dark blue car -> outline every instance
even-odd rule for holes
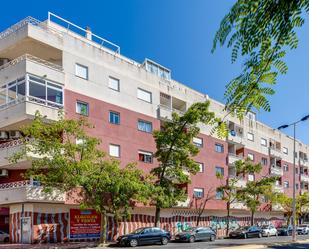
[[[144,228],[140,228],[129,234],[128,234],[118,237],[117,242],[118,245],[123,246],[129,246],[134,247],[138,245],[155,244],[160,243],[163,245],[169,244],[168,243],[170,239],[170,233],[166,231],[156,227],[146,227]]]

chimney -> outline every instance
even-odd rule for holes
[[[91,30],[89,26],[87,26],[86,29],[86,38],[90,40],[92,40],[92,34]]]

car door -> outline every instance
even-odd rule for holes
[[[203,240],[203,229],[201,228],[197,228],[195,231],[195,240]]]
[[[204,227],[204,238],[205,240],[209,240],[212,234],[212,230],[211,229],[206,227],[205,229]]]
[[[251,228],[250,226],[248,233],[248,237],[254,237],[258,236],[258,231],[257,227],[253,226]]]
[[[160,228],[155,228],[157,227],[151,229],[152,231],[152,243],[154,243],[161,242],[162,232]]]
[[[1,230],[0,232],[0,240],[1,242],[4,241],[4,234]]]
[[[141,233],[139,237],[139,240],[140,244],[148,244],[152,243],[152,232],[151,228],[148,228],[144,229]]]

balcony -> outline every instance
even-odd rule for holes
[[[273,176],[283,176],[283,169],[280,167],[273,165],[271,165],[270,170],[270,174]]]
[[[246,210],[247,209],[246,205],[242,202],[234,202],[236,203],[231,203],[231,206],[230,204],[231,209],[233,209]]]
[[[63,91],[64,75],[59,66],[29,55],[24,55],[0,67],[0,82],[7,82],[0,89],[0,128],[4,130],[18,130],[20,126],[26,124],[34,118],[36,111],[38,111],[45,116],[47,120],[58,120],[58,110],[63,108]],[[34,75],[41,75],[44,74],[41,78]]]
[[[277,158],[281,158],[281,150],[277,148],[271,147],[269,147],[269,155]]]
[[[29,181],[19,181],[15,182],[0,184],[0,204],[8,204],[24,202],[29,202],[27,201],[36,202],[45,202],[64,203],[66,198],[65,194],[58,190],[54,190],[49,193],[44,192],[42,186],[36,186]]]
[[[237,154],[229,153],[227,157],[227,164],[230,166],[234,166],[235,162],[239,160],[243,160],[243,157],[241,156],[235,155]]]
[[[172,118],[172,113],[174,112],[181,116],[185,113],[184,112],[180,110],[168,107],[168,106],[163,105],[159,105],[157,110],[158,116],[159,119],[164,120],[171,120]]]
[[[278,204],[274,204],[273,206],[272,204],[272,211],[284,211],[284,207],[283,209],[282,205]]]
[[[240,126],[231,121],[229,121],[228,124],[229,133],[228,134],[227,141],[234,144],[243,144],[243,133],[244,135],[243,127]]]
[[[181,202],[182,201],[177,202],[176,207],[185,207],[186,208],[190,206],[190,200],[189,196],[186,200]]]
[[[300,177],[300,181],[304,182],[309,183],[309,176],[305,174],[301,174]]]
[[[14,140],[0,144],[0,168],[6,168],[7,166],[12,164],[9,160],[9,158],[13,156],[15,153],[20,151],[24,148],[21,140]],[[31,163],[24,160],[21,160],[21,161],[14,165],[14,169],[22,169],[29,168],[31,165]]]
[[[247,183],[247,180],[242,178],[241,178],[239,179],[238,179],[235,185],[236,187],[241,188],[245,187]],[[235,176],[229,176],[230,181],[232,178],[233,180]]]
[[[284,189],[282,185],[275,184],[274,186],[273,184],[273,191],[279,193],[283,193],[284,191]]]
[[[305,160],[301,158],[299,160],[299,164],[304,167],[308,167],[309,165],[308,160]]]

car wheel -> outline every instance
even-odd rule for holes
[[[244,236],[244,239],[247,239],[247,234],[245,232]]]
[[[215,241],[216,237],[215,235],[211,235],[210,237],[210,241]]]
[[[259,238],[262,238],[262,234],[260,232],[258,235]]]
[[[9,242],[9,238],[7,237],[4,239],[4,242],[7,242],[5,243]]]
[[[168,239],[165,237],[164,236],[161,240],[161,244],[163,245],[167,245],[168,243]]]
[[[195,237],[194,236],[190,236],[189,241],[189,243],[191,243],[195,242]]]
[[[131,247],[136,247],[138,245],[138,241],[136,239],[132,239],[132,241],[131,239],[129,243]]]

